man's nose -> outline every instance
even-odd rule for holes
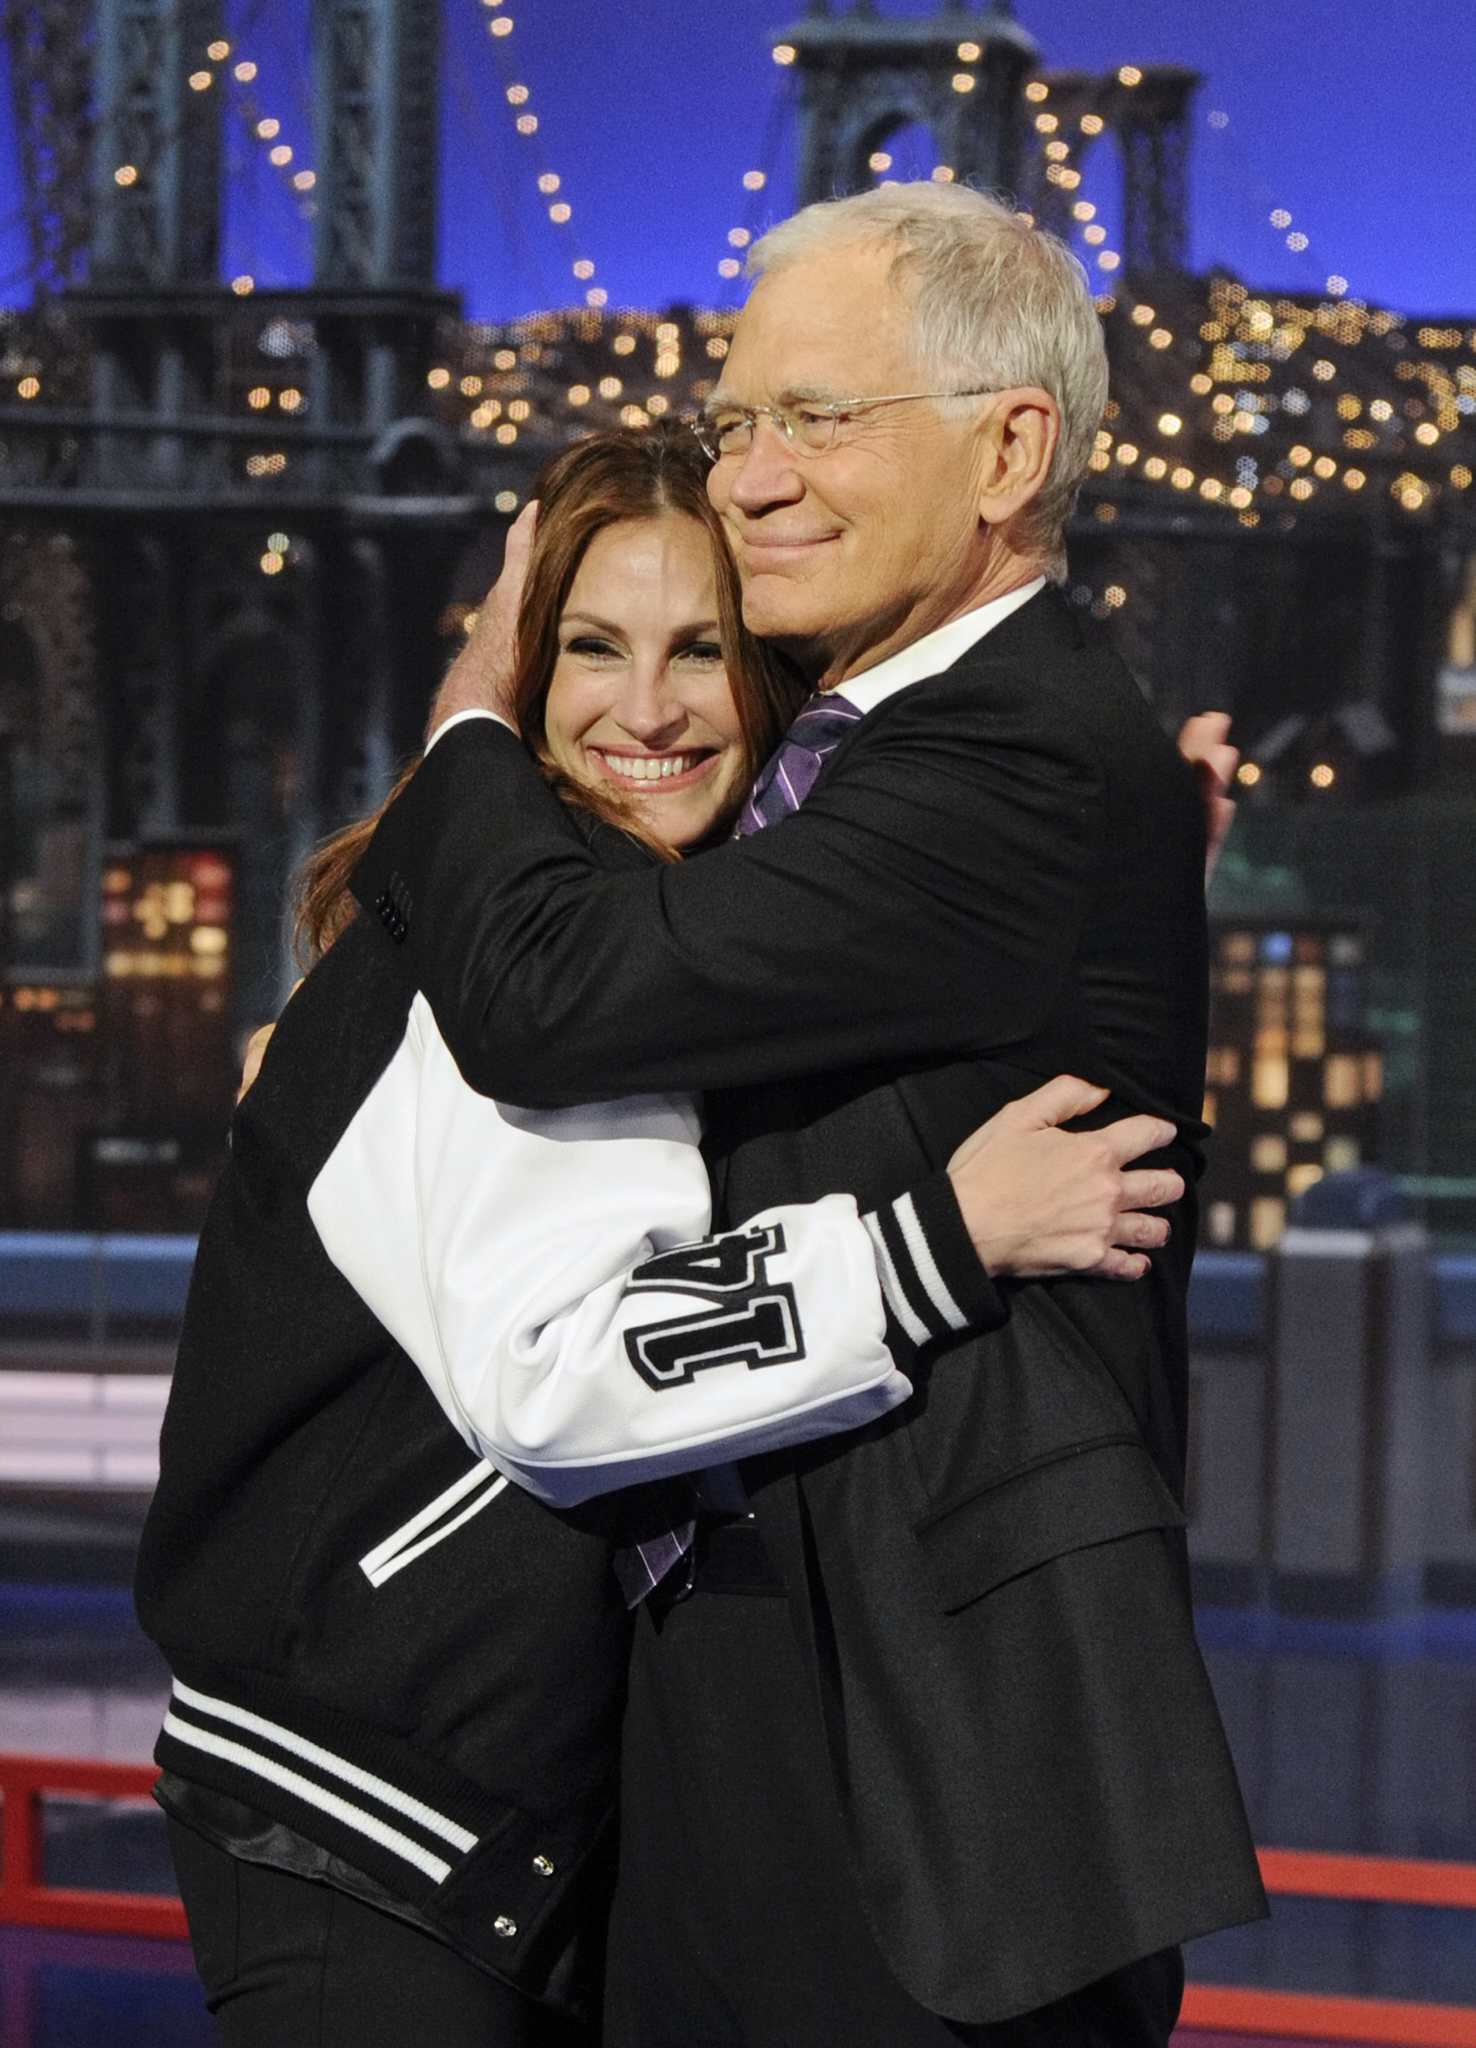
[[[772,419],[762,414],[756,421],[750,447],[724,480],[730,502],[747,515],[757,515],[770,506],[795,503],[804,496],[805,485],[794,446]]]

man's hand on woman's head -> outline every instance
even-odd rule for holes
[[[1068,1133],[1057,1127],[1100,1106],[1108,1091],[1071,1076],[1061,1076],[1006,1106],[962,1144],[947,1168],[976,1251],[989,1274],[1027,1279],[1077,1273],[1131,1281],[1148,1271],[1147,1252],[1167,1242],[1168,1221],[1150,1213],[1182,1199],[1185,1184],[1178,1173],[1168,1168],[1127,1170],[1133,1160],[1168,1145],[1176,1135],[1174,1124],[1149,1115],[1134,1115],[1092,1132]]]
[[[434,699],[426,728],[427,742],[449,717],[473,709],[491,711],[517,729],[513,695],[518,615],[537,521],[538,501],[530,500],[508,530],[502,572],[479,608],[473,630],[446,675]]]
[[[1179,751],[1196,772],[1207,814],[1206,886],[1211,878],[1222,844],[1235,815],[1236,805],[1230,794],[1240,757],[1237,749],[1229,743],[1230,714],[1209,711],[1190,718],[1182,727],[1178,740]]]

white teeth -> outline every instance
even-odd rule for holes
[[[617,775],[627,779],[644,781],[668,778],[686,772],[701,757],[696,755],[636,756],[615,756],[604,754],[603,758],[607,767]]]

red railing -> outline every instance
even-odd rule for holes
[[[1187,1985],[1181,2019],[1187,2025],[1249,2034],[1291,2036],[1313,2041],[1376,2042],[1391,2048],[1476,2048],[1476,2007],[1191,1983]],[[1265,1848],[1258,1851],[1264,1884],[1270,1893],[1414,1905],[1476,1909],[1476,1864]]]
[[[1472,2048],[1476,2041],[1476,2009],[1343,1995],[1304,1993],[1191,1984],[1186,1986],[1180,2024],[1231,2033],[1328,2042],[1381,2044],[1381,2048]]]
[[[0,1759],[0,1923],[118,1934],[183,1937],[187,1932],[183,1908],[178,1897],[53,1886],[44,1882],[42,1800],[46,1794],[75,1794],[97,1799],[146,1798],[158,1774],[157,1766],[10,1755]]]
[[[74,1794],[98,1799],[147,1798],[158,1773],[155,1766],[27,1756],[0,1756],[0,1922],[108,1934],[184,1937],[187,1932],[182,1905],[176,1897],[51,1886],[44,1881],[41,1799],[48,1794]],[[1394,2048],[1476,2048],[1476,2007],[1191,1983],[1186,1990],[1181,2020],[1188,2026],[1252,2035],[1292,2036],[1310,2041],[1371,2042]],[[1266,1848],[1258,1851],[1265,1887],[1274,1894],[1476,1909],[1476,1864]]]

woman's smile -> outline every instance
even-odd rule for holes
[[[639,785],[643,788],[658,781],[665,787],[650,793],[657,795],[679,788],[689,788],[720,760],[719,753],[710,749],[658,753],[610,746],[591,746],[586,750],[614,785],[622,788]]]

